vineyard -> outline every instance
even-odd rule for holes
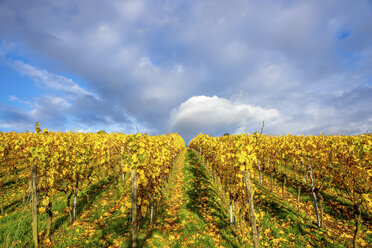
[[[372,135],[366,134],[355,136],[269,136],[260,134],[226,135],[219,138],[201,134],[192,139],[187,150],[181,136],[174,134],[152,136],[147,134],[91,133],[42,131],[37,123],[35,133],[0,133],[0,184],[1,194],[0,247],[261,247],[370,247],[372,240],[371,226],[372,220]]]
[[[259,246],[260,226],[256,224],[256,218],[253,194],[258,193],[257,201],[261,201],[267,196],[260,191],[268,190],[273,193],[274,180],[281,185],[281,192],[277,192],[285,203],[290,201],[286,195],[286,184],[290,184],[296,194],[296,201],[292,201],[292,205],[297,205],[297,211],[301,211],[301,188],[313,196],[313,203],[317,226],[332,236],[332,232],[339,233],[341,237],[349,238],[352,243],[353,247],[357,247],[359,236],[363,229],[370,230],[372,205],[372,167],[371,158],[372,135],[348,136],[283,136],[279,137],[256,134],[250,135],[236,135],[220,137],[211,137],[207,135],[199,135],[190,142],[190,147],[200,152],[204,162],[211,171],[214,181],[218,181],[222,186],[224,194],[229,197],[230,207],[230,222],[239,223],[243,227],[250,225],[255,248]],[[355,230],[351,227],[341,227],[340,223],[325,212],[326,206],[329,213],[338,212],[345,220],[354,216]],[[367,231],[369,235],[368,242],[360,240],[364,246],[371,245],[371,232]],[[263,184],[264,176],[270,177],[267,184]],[[367,226],[362,227],[363,220],[361,216],[365,216],[365,222]],[[306,208],[307,215],[311,215],[311,210]],[[252,184],[251,179],[256,180],[256,184]],[[325,206],[325,196],[329,205]],[[248,236],[242,230],[243,237]],[[254,173],[258,174],[255,179]],[[336,244],[331,241],[332,246]]]
[[[0,185],[2,190],[1,207],[2,217],[5,213],[4,205],[11,209],[17,202],[16,197],[22,194],[22,201],[21,205],[26,207],[31,197],[32,207],[32,230],[33,244],[37,247],[40,239],[43,243],[50,243],[51,230],[57,213],[53,210],[56,199],[66,198],[66,209],[72,225],[76,219],[78,192],[85,191],[85,199],[89,204],[91,195],[87,190],[99,182],[120,179],[116,186],[119,196],[112,211],[118,210],[121,216],[131,215],[133,228],[135,231],[139,221],[147,214],[148,210],[153,211],[154,204],[159,201],[161,188],[168,176],[176,157],[184,147],[184,140],[178,135],[174,134],[155,136],[151,136],[144,134],[131,135],[117,134],[89,134],[69,132],[63,133],[56,133],[45,130],[42,133],[38,125],[35,133],[0,133],[0,164]],[[44,229],[41,236],[38,230],[38,215],[47,215],[45,231]],[[2,232],[1,240],[4,247],[12,245],[11,235]],[[30,246],[28,242],[19,245]],[[133,241],[137,239],[134,232]],[[74,202],[71,207],[72,197]]]

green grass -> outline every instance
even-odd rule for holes
[[[221,185],[212,181],[211,172],[201,164],[200,158],[191,150],[187,150],[184,162],[176,166],[169,178],[168,183],[164,183],[160,199],[155,205],[155,222],[152,227],[149,223],[149,214],[140,220],[138,239],[139,247],[253,247],[243,241],[238,228],[229,223],[229,217],[227,197],[223,199]],[[129,212],[122,214],[117,203],[123,194],[129,194],[130,188],[125,188],[120,178],[108,177],[96,182],[78,192],[77,219],[71,226],[69,214],[66,210],[67,194],[59,193],[52,198],[54,217],[51,231],[52,247],[107,247],[111,245],[115,247],[131,247],[131,217]],[[297,210],[297,206],[292,205],[279,195],[270,192],[270,186],[261,186],[256,179],[252,181],[256,187],[254,199],[257,216],[261,231],[260,243],[262,247],[350,247],[350,240],[341,239],[339,233],[330,233],[325,229],[318,228],[310,216],[314,215],[313,211],[304,213]],[[6,185],[6,189],[9,195],[4,206],[5,216],[0,218],[0,247],[32,247],[32,237],[30,200],[26,206],[22,204],[22,198],[18,192],[14,181],[9,180]],[[352,220],[341,211],[345,208],[350,209],[348,202],[342,199],[324,193],[325,204],[324,209],[326,213],[344,223],[353,224]],[[287,180],[286,191],[293,199],[297,194],[297,188],[300,183],[292,180]],[[301,201],[312,206],[313,202],[311,193],[302,188]],[[45,213],[39,215],[39,232],[45,232],[47,217]],[[372,244],[372,233],[364,235],[365,242]],[[362,230],[364,234],[368,227],[365,222]],[[247,232],[247,238],[251,240],[251,234]],[[365,220],[369,220],[370,216],[364,215]],[[41,247],[48,247],[44,242]]]
[[[67,195],[60,193],[53,197],[52,201],[53,203],[52,211],[54,214],[51,232],[51,236],[54,247],[58,247],[77,246],[81,245],[85,247],[105,247],[106,245],[100,241],[109,232],[115,233],[117,237],[129,228],[123,229],[118,224],[119,221],[124,223],[126,220],[117,220],[111,221],[116,215],[112,215],[107,221],[107,228],[101,230],[97,230],[93,238],[84,239],[84,244],[80,241],[81,235],[85,230],[74,226],[70,226],[70,219],[69,214],[65,211],[67,206]],[[14,211],[10,211],[10,208],[6,208],[6,215],[0,219],[0,247],[32,247],[32,228],[30,224],[32,220],[30,205],[30,200],[26,206],[20,206],[20,200],[15,200],[12,204],[15,202],[19,205]],[[110,192],[116,193],[115,199],[118,198],[117,192],[113,178],[107,178],[95,183],[84,190],[78,192],[78,202],[76,211],[77,215],[77,221],[80,221],[79,216],[85,211],[89,212],[89,222],[93,222],[102,216],[102,212],[90,212],[92,205],[100,202],[102,196]],[[45,213],[38,216],[39,224],[38,228],[40,233],[45,232],[46,228],[46,221],[47,217]],[[87,201],[87,194],[90,194],[90,202]],[[112,206],[115,201],[113,198],[113,201],[109,202]],[[71,206],[73,201],[73,196],[71,199]],[[111,207],[108,205],[107,208]],[[85,242],[87,239],[88,243]]]
[[[215,217],[218,232],[217,234],[221,235],[223,241],[222,245],[225,247],[240,247],[243,245],[239,243],[237,235],[232,229],[228,221],[228,211],[224,206],[223,199],[218,195],[218,190],[212,181],[211,175],[201,163],[194,152],[190,151],[186,155],[185,178],[186,182],[185,185],[185,189],[188,201],[187,208],[190,212],[194,212],[200,220],[201,224],[205,224],[206,220],[202,217],[202,212],[206,210],[198,208],[201,204],[207,204],[209,208],[212,217]],[[208,202],[202,201],[206,198]]]

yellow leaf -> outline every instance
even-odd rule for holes
[[[139,162],[138,161],[137,155],[135,154],[133,154],[132,157],[132,161],[135,163]]]
[[[125,213],[127,209],[126,207],[122,206],[121,205],[120,211],[123,213]]]
[[[47,206],[49,202],[49,200],[50,199],[46,198],[42,200],[42,204],[43,206]]]
[[[39,213],[42,214],[44,213],[46,209],[44,207],[40,207],[39,209]]]
[[[146,216],[147,210],[147,206],[141,206],[141,212],[142,216]]]

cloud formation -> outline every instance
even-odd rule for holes
[[[21,61],[14,61],[11,66],[22,74],[30,77],[40,86],[44,88],[55,90],[61,90],[67,93],[77,96],[85,96],[92,97],[96,100],[101,100],[97,95],[82,88],[76,83],[72,80],[63,76],[58,75],[50,73],[44,70],[41,70],[33,66],[26,64]]]
[[[266,109],[256,106],[236,102],[232,102],[227,99],[215,96],[211,97],[205,96],[194,96],[185,101],[178,107],[171,112],[169,123],[170,127],[174,130],[176,130],[188,137],[195,136],[200,132],[209,133],[218,133],[222,135],[227,132],[244,130],[250,128],[250,125],[255,126],[258,128],[262,120],[273,121],[278,121],[280,118],[280,114],[278,110],[274,109]]]
[[[291,1],[281,0],[245,1],[241,0],[225,1],[188,1],[178,0],[154,1],[142,0],[76,1],[70,0],[55,2],[16,0],[5,0],[0,2],[0,56],[10,68],[32,79],[43,90],[38,96],[27,100],[29,107],[19,107],[20,101],[2,101],[0,113],[2,126],[8,129],[17,123],[17,130],[21,131],[25,129],[21,124],[34,119],[30,117],[31,109],[40,109],[46,126],[51,129],[73,129],[77,127],[87,130],[104,129],[111,131],[136,132],[136,125],[140,130],[155,133],[177,131],[186,136],[200,128],[211,134],[218,134],[223,128],[230,131],[257,130],[257,123],[253,121],[259,114],[247,116],[248,112],[275,110],[279,112],[281,122],[266,122],[265,131],[272,134],[299,133],[316,134],[320,132],[356,134],[372,129],[371,114],[368,106],[372,106],[370,94],[372,82],[372,5],[370,1]],[[186,115],[196,101],[201,101],[201,96],[205,97],[199,108],[214,106],[230,106],[237,113],[240,105],[245,112],[240,119],[229,113],[234,122],[229,123],[221,112],[213,117],[217,127],[207,126]],[[46,110],[40,107],[48,98],[61,98],[70,104],[51,102]],[[72,78],[82,79],[83,85]],[[194,111],[202,119],[203,115]]]

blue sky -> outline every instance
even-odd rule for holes
[[[259,131],[264,119],[266,134],[357,134],[372,130],[372,2],[367,0],[293,1],[288,0],[234,1],[182,1],[178,0],[160,1],[133,0],[85,1],[49,1],[5,0],[0,2],[0,131],[18,131],[33,130],[36,121],[41,122],[41,126],[52,130],[110,131],[130,133],[138,131],[151,133],[178,132],[188,140],[200,132],[216,135]]]

